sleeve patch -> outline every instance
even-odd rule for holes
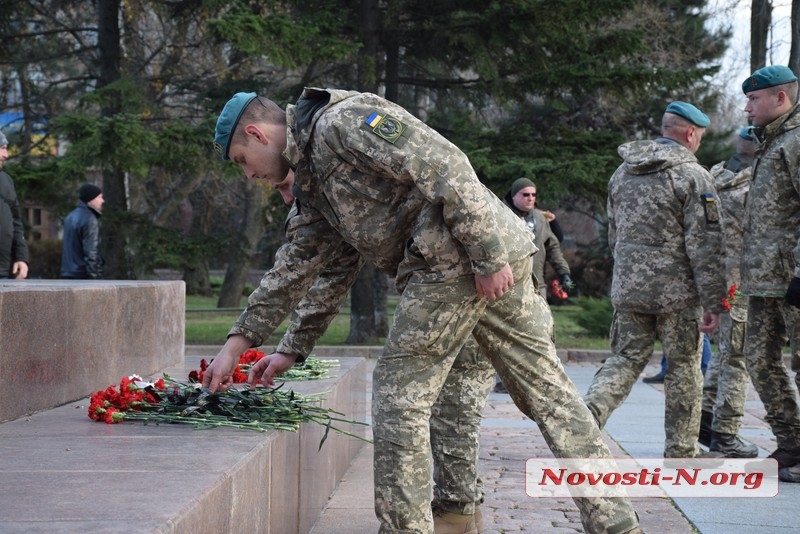
[[[706,222],[709,223],[719,223],[720,218],[719,213],[718,206],[715,198],[713,194],[707,193],[702,195],[701,195],[705,212]]]
[[[412,132],[411,128],[398,119],[388,114],[383,114],[376,111],[373,111],[364,122],[366,128],[379,137],[399,147],[403,146],[410,136]]]

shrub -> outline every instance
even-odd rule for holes
[[[582,312],[575,317],[576,323],[581,327],[586,330],[587,335],[591,337],[608,337],[613,317],[613,307],[609,298],[584,298],[577,300]]]
[[[44,279],[56,279],[60,278],[60,270],[62,250],[62,241],[57,239],[28,240],[29,258],[29,278]]]

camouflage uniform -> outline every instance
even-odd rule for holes
[[[432,408],[430,423],[430,436],[433,461],[433,507],[457,514],[472,515],[484,498],[483,484],[477,471],[480,443],[480,429],[482,416],[490,390],[494,384],[495,371],[491,363],[482,353],[474,338],[470,336],[454,361],[453,366]]]
[[[546,262],[551,265],[559,277],[564,274],[571,274],[570,268],[563,255],[559,241],[551,229],[550,225],[541,210],[535,208],[527,213],[523,213],[514,206],[510,192],[505,195],[503,201],[515,213],[523,219],[526,225],[534,235],[534,242],[539,252],[533,256],[533,271],[536,284],[542,295],[546,297],[546,287],[544,275]]]
[[[431,450],[434,461],[434,494],[433,505],[446,511],[471,516],[484,498],[483,485],[477,473],[480,439],[480,422],[495,372],[489,360],[483,356],[474,338],[470,337],[456,358],[432,410],[430,424]],[[328,262],[314,284],[293,311],[290,323],[276,351],[300,355],[300,361],[309,355],[317,338],[324,333],[343,302],[363,265],[363,259],[352,247],[343,247],[344,253],[335,261]],[[296,203],[289,212],[285,229],[287,241],[292,242],[299,239],[297,232],[304,230],[303,217],[299,217],[299,207]],[[269,288],[279,288],[278,280],[271,280],[272,275],[268,272],[259,289],[260,294],[251,301],[269,299]],[[238,321],[231,333],[240,333]],[[283,256],[283,249],[278,253]]]
[[[584,399],[602,427],[613,411],[623,402],[651,357],[656,336],[662,340],[668,364],[665,380],[665,457],[694,457],[697,452],[696,443],[700,421],[702,382],[700,367],[702,336],[699,329],[703,308],[719,313],[725,289],[722,277],[721,232],[712,178],[688,149],[668,139],[660,138],[655,141],[639,141],[623,144],[618,150],[624,162],[611,177],[608,188],[609,242],[614,261],[611,295],[614,312],[610,338],[613,355],[597,373]]]
[[[327,262],[341,266],[341,255],[353,249],[394,278],[401,295],[383,353],[373,372],[373,423],[376,514],[381,522],[380,532],[432,532],[429,416],[459,352],[471,333],[503,379],[518,407],[537,422],[557,457],[606,457],[610,454],[591,415],[561,365],[548,334],[553,321],[543,297],[533,289],[530,257],[536,250],[524,225],[479,181],[463,153],[402,108],[374,95],[333,90],[306,89],[296,105],[287,107],[288,145],[284,154],[295,170],[294,194],[304,226],[276,257],[276,265],[264,278],[232,332],[244,335],[256,343],[264,341],[261,333],[291,311]],[[587,532],[625,532],[638,524],[628,499],[576,499]],[[493,301],[477,297],[474,276],[495,274],[507,264],[512,267],[515,283],[501,298]],[[313,326],[293,332],[291,345],[277,349],[308,354],[296,348],[313,344]]]
[[[713,355],[706,371],[703,389],[703,410],[713,413],[712,430],[719,433],[735,435],[739,429],[743,415],[747,389],[750,382],[746,367],[743,347],[744,343],[744,332],[747,315],[747,304],[745,296],[731,299],[731,309],[721,314],[718,344],[719,350]],[[751,174],[750,162],[743,162],[743,170],[732,166],[731,162],[720,163],[711,168],[710,173],[714,178],[724,222],[723,231],[726,282],[728,287],[741,285],[739,264],[741,259],[742,220]]]
[[[783,349],[789,340],[793,354],[797,354],[800,310],[785,303],[784,298],[792,276],[800,276],[800,159],[800,109],[796,104],[791,110],[765,127],[754,129],[756,152],[751,183],[744,214],[741,272],[742,282],[741,290],[749,299],[744,351],[751,380],[767,412],[766,417],[781,449],[800,449],[800,413],[795,392],[782,357]]]

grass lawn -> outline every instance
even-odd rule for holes
[[[555,324],[555,341],[557,348],[568,349],[585,349],[608,350],[609,346],[608,331],[610,327],[610,315],[607,324],[603,318],[591,332],[581,325],[580,316],[587,311],[579,304],[575,305],[557,305],[551,307]],[[573,299],[579,303],[582,299]]]
[[[587,299],[577,298],[574,305],[553,306],[552,310],[556,327],[556,344],[558,348],[583,349],[609,349],[607,333],[610,317],[607,304],[597,299]],[[239,314],[237,311],[215,311],[217,297],[186,296],[186,311],[185,344],[201,344],[220,345],[224,343],[228,332]],[[349,333],[349,308],[345,307],[333,321],[324,335],[319,341],[318,345],[343,345]],[[266,345],[275,345],[284,333],[288,323],[284,322],[268,340]],[[389,308],[389,320],[391,321],[396,297],[390,297]],[[246,306],[246,298],[243,297],[241,305]]]

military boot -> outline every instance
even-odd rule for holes
[[[785,468],[779,469],[779,480],[783,482],[794,483],[800,483],[800,467],[796,466],[795,467]]]
[[[699,443],[707,447],[710,447],[712,431],[713,413],[709,411],[703,410],[701,413],[701,417],[700,428],[698,438]]]
[[[758,456],[758,448],[754,445],[745,443],[736,434],[728,434],[712,431],[709,450],[722,453],[727,458],[753,458]]]
[[[435,534],[480,534],[484,532],[482,516],[479,508],[476,508],[475,514],[471,515],[464,515],[446,511],[437,507],[433,507],[434,531]]]

